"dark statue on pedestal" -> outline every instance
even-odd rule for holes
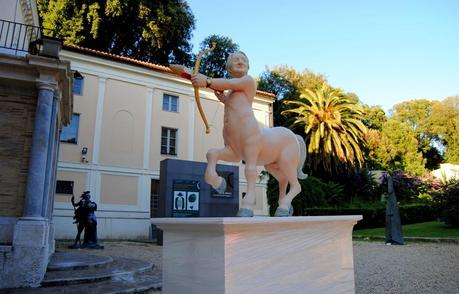
[[[90,191],[86,191],[79,197],[81,198],[79,202],[75,203],[74,196],[72,196],[71,201],[74,208],[74,218],[77,225],[77,235],[74,244],[68,247],[75,249],[79,248],[98,249],[103,249],[104,247],[98,244],[97,239],[97,220],[94,212],[97,210],[97,204],[90,200],[91,196]],[[81,234],[84,229],[84,240],[82,245],[81,243]]]
[[[392,176],[388,175],[388,197],[386,209],[386,236],[385,241],[386,239],[386,244],[397,245],[404,245],[404,239],[402,233],[402,229],[400,215],[396,197]]]

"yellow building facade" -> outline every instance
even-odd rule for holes
[[[211,134],[205,134],[205,128],[196,106],[193,88],[188,80],[173,75],[168,68],[80,47],[68,46],[60,54],[61,59],[70,61],[75,74],[75,86],[72,124],[61,135],[57,180],[57,188],[54,207],[54,221],[56,225],[56,238],[74,239],[76,229],[72,219],[74,211],[70,201],[72,191],[76,198],[87,190],[91,191],[92,198],[98,205],[97,217],[99,238],[129,239],[134,238],[148,238],[150,233],[150,218],[155,215],[161,161],[168,158],[205,162],[207,149],[224,147],[222,135],[224,105],[218,101],[211,90],[200,89],[201,102],[211,127]],[[272,106],[274,95],[258,91],[253,105],[255,116],[262,127],[272,127]],[[261,178],[258,184],[255,214],[267,216],[266,183]],[[240,166],[240,199],[246,187],[242,163],[221,163]]]

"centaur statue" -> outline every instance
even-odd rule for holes
[[[194,88],[205,87],[212,89],[217,97],[224,105],[224,125],[223,130],[224,148],[209,150],[206,155],[208,163],[205,175],[205,181],[218,191],[225,191],[226,181],[216,173],[216,165],[218,161],[235,162],[245,161],[245,175],[247,182],[247,192],[238,211],[238,216],[245,217],[252,217],[255,203],[255,194],[256,182],[258,175],[257,166],[264,166],[267,171],[279,181],[279,205],[274,216],[288,216],[292,214],[291,201],[302,191],[298,179],[304,179],[308,176],[301,171],[306,157],[306,147],[303,139],[288,129],[283,127],[267,128],[261,128],[255,118],[252,107],[257,88],[255,80],[248,75],[249,63],[247,56],[242,52],[237,52],[229,55],[225,67],[232,78],[211,78],[198,73],[199,63],[194,72],[187,73],[187,69],[179,66],[171,66],[173,71],[183,76],[190,76]],[[287,185],[290,186],[287,194]],[[198,108],[200,104],[197,98]],[[204,120],[207,128],[207,120]]]

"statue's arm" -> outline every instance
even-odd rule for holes
[[[206,76],[201,74],[192,75],[191,79],[193,86],[198,87],[208,87],[213,90],[218,91],[232,90],[235,91],[244,91],[253,90],[256,86],[256,82],[251,76],[247,75],[243,77],[239,78],[232,78],[228,79],[224,78],[210,78]]]
[[[251,76],[243,76],[245,77],[227,79],[223,78],[211,79],[211,81],[210,88],[214,90],[221,91],[227,90],[240,91],[244,91],[251,90],[256,87],[256,84],[254,80]]]

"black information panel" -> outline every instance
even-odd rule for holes
[[[173,194],[172,201],[173,199],[172,208],[172,217],[195,217],[199,216],[200,189],[200,182],[192,180],[183,180],[177,179],[173,181]]]

